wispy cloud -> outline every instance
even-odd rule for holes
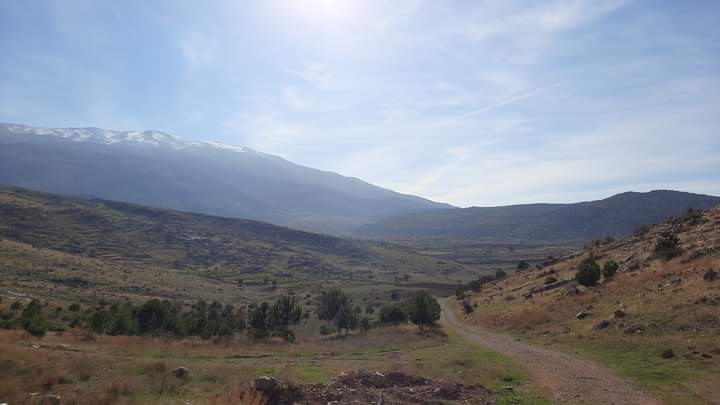
[[[531,90],[492,104],[477,110],[471,111],[456,117],[456,119],[461,120],[466,119],[470,117],[488,112],[500,107],[519,101],[538,95],[553,89],[557,87],[563,83],[556,83],[551,85]]]

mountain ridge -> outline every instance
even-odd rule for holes
[[[359,227],[356,231],[359,235],[370,237],[454,237],[505,240],[586,240],[610,236],[615,237],[626,235],[639,226],[659,222],[673,215],[680,215],[689,208],[704,209],[720,205],[720,197],[669,190],[654,190],[649,192],[623,192],[604,199],[571,203],[542,203],[489,207],[454,208],[425,213],[410,214],[380,221]]]
[[[67,195],[78,195],[223,216],[258,220],[309,231],[343,234],[356,226],[404,213],[450,207],[448,205],[378,187],[359,179],[296,164],[281,157],[242,147],[213,142],[185,140],[159,131],[118,131],[93,128],[50,128],[0,123],[0,183]]]

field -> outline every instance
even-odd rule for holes
[[[536,395],[517,365],[504,357],[469,344],[453,334],[447,335],[440,329],[419,333],[416,327],[400,326],[373,330],[364,336],[352,335],[345,337],[306,337],[291,345],[278,342],[253,343],[241,337],[219,341],[187,340],[168,340],[137,337],[101,336],[90,338],[80,333],[76,338],[71,331],[34,341],[18,331],[0,332],[0,347],[4,363],[0,376],[0,398],[13,403],[30,402],[48,395],[59,395],[65,403],[226,403],[257,375],[274,375],[282,381],[297,384],[326,382],[345,372],[363,369],[385,372],[398,371],[443,381],[453,381],[468,384],[481,384],[496,391],[491,398],[499,404],[547,404]],[[190,375],[186,382],[180,383],[168,373],[176,367],[188,367]]]

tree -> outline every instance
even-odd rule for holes
[[[360,317],[359,326],[361,334],[365,334],[370,330],[371,326],[370,318],[366,316]]]
[[[408,302],[408,311],[409,319],[422,330],[425,325],[432,324],[440,318],[441,310],[440,306],[436,299],[426,292],[420,292],[413,296]]]
[[[612,278],[617,272],[619,268],[619,264],[613,260],[609,260],[604,263],[602,270],[602,274],[603,276],[606,280]]]
[[[255,340],[262,339],[269,335],[271,313],[270,315],[271,307],[266,303],[264,302],[251,310],[248,315],[248,335]]]
[[[343,328],[346,332],[345,335],[349,334],[349,330],[357,328],[358,320],[357,315],[349,305],[343,305],[338,311],[334,319],[333,319],[339,334]]]
[[[593,258],[587,258],[581,262],[576,273],[575,278],[580,285],[587,286],[592,286],[596,284],[599,280],[601,276],[601,271],[600,267],[597,263]]]
[[[37,337],[41,337],[46,334],[48,327],[48,323],[43,313],[42,307],[39,301],[33,300],[23,309],[20,321],[23,328],[25,330],[33,336]]]
[[[520,261],[517,266],[517,269],[520,270],[526,270],[529,268],[529,264],[525,261]]]
[[[396,325],[403,322],[407,321],[407,315],[403,309],[400,305],[394,304],[396,305],[388,305],[382,306],[380,310],[379,319],[382,324],[389,324]]]
[[[302,318],[303,311],[302,307],[294,296],[280,296],[273,306],[271,312],[271,329],[282,336],[286,341],[290,341],[294,339],[294,334],[289,328],[290,325],[298,324]]]
[[[321,293],[318,309],[318,318],[322,320],[330,321],[334,319],[339,310],[343,307],[349,305],[350,301],[349,297],[340,289],[334,289],[332,290]]]
[[[505,278],[507,275],[508,274],[504,271],[500,269],[498,270],[497,270],[495,275],[495,279],[498,280]]]

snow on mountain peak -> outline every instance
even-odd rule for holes
[[[93,127],[81,128],[56,128],[34,127],[22,125],[0,123],[0,127],[4,127],[10,134],[22,135],[50,136],[69,140],[75,142],[86,142],[110,145],[129,145],[159,147],[167,147],[178,150],[194,147],[207,147],[236,152],[255,152],[248,148],[211,141],[195,141],[183,139],[167,133],[149,130],[139,131],[123,131],[107,130]]]

